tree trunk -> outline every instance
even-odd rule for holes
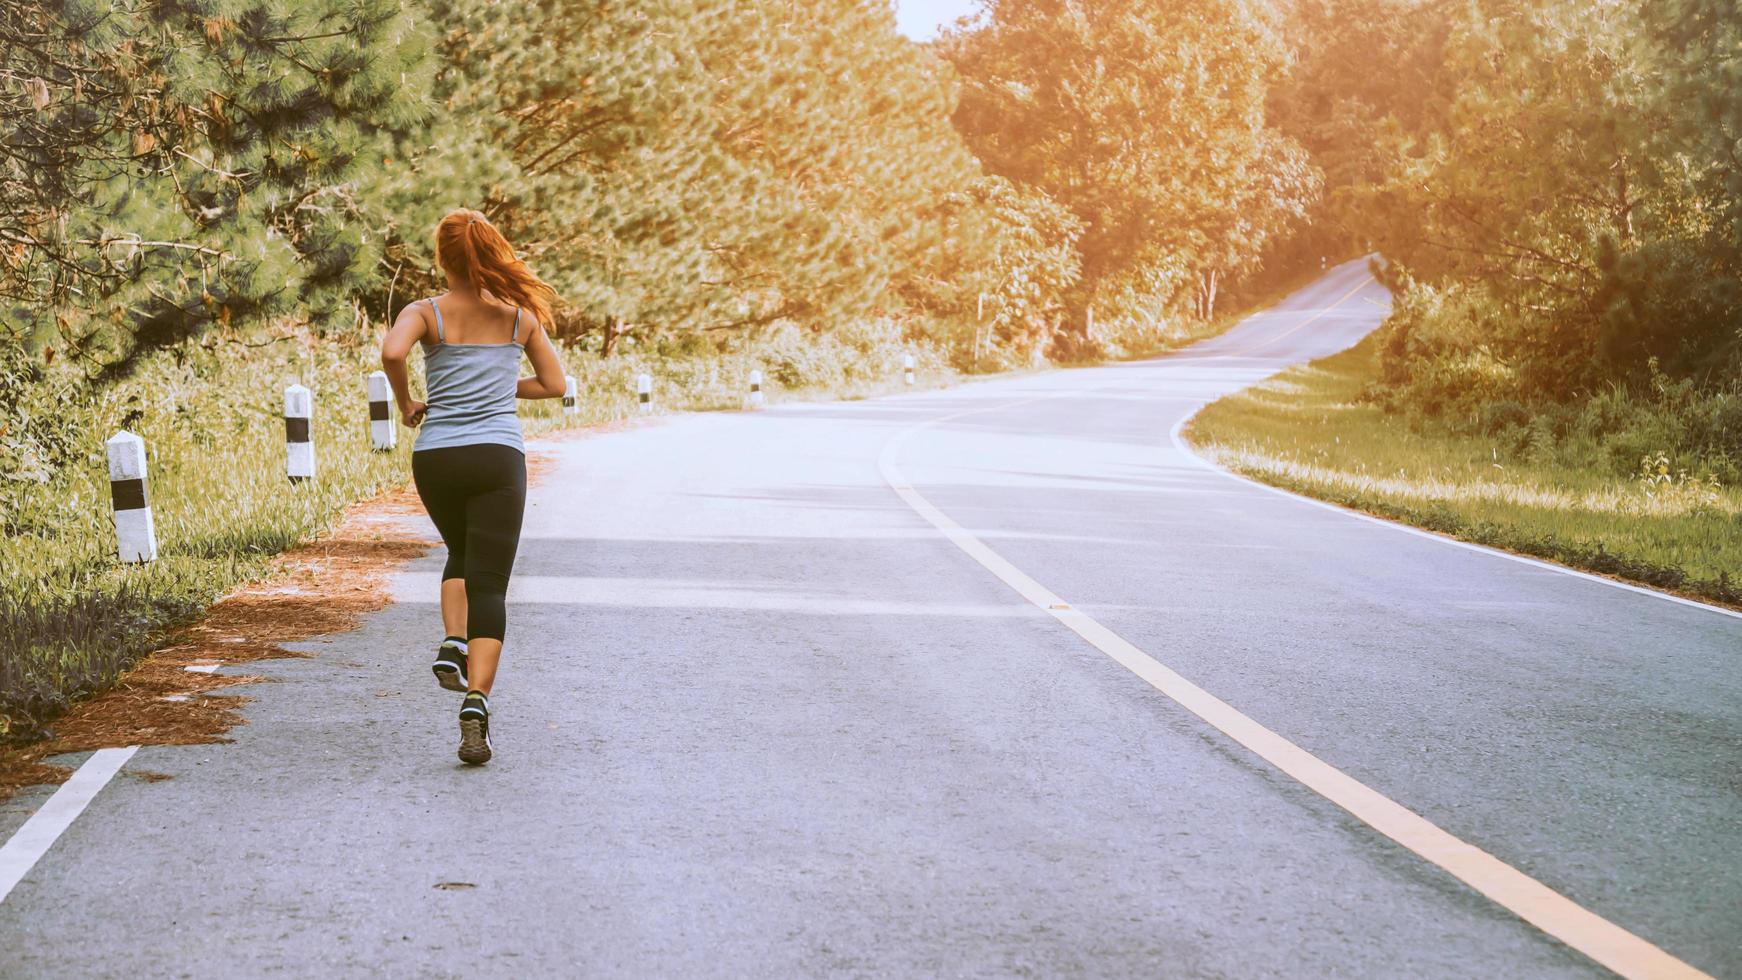
[[[601,358],[609,358],[614,352],[616,343],[622,332],[620,324],[620,318],[612,316],[606,319],[603,329],[603,341],[601,349]]]
[[[974,327],[972,359],[972,370],[977,373],[980,358],[981,342],[981,333],[984,322],[984,307],[985,293],[981,292],[978,297],[976,308],[976,317]]]
[[[1615,163],[1615,180],[1616,204],[1613,210],[1613,220],[1619,243],[1625,244],[1632,240],[1633,232],[1633,213],[1636,205],[1630,197],[1630,187],[1628,175],[1628,160],[1623,157]]]
[[[1196,292],[1197,315],[1202,320],[1207,321],[1213,319],[1221,275],[1217,269],[1207,269],[1199,273]]]

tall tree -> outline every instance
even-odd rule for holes
[[[123,372],[139,354],[221,327],[256,325],[279,316],[305,317],[314,322],[352,321],[357,292],[373,277],[381,235],[370,235],[369,204],[355,195],[357,174],[380,160],[392,134],[415,129],[425,112],[426,44],[397,0],[184,0],[86,5],[24,1],[0,11],[0,221],[0,295],[13,303],[12,340],[59,348],[100,376]]]
[[[948,123],[948,94],[927,54],[895,34],[891,11],[879,4],[837,0],[801,8],[781,0],[656,0],[650,3],[581,5],[542,0],[486,5],[460,1],[442,7],[450,56],[463,78],[455,87],[452,111],[485,119],[492,142],[508,148],[514,167],[476,194],[533,241],[533,252],[570,303],[579,330],[600,332],[606,354],[625,333],[746,328],[785,318],[819,324],[866,312],[891,299],[891,285],[930,253],[937,234],[925,217],[975,177],[974,164]],[[538,38],[522,44],[523,24],[540,23]]]
[[[1447,9],[1452,0],[1283,0],[1282,30],[1297,58],[1284,79],[1270,90],[1269,115],[1278,129],[1301,145],[1323,176],[1323,188],[1304,225],[1277,248],[1294,248],[1294,254],[1273,254],[1285,273],[1327,254],[1337,254],[1364,243],[1369,233],[1359,208],[1362,191],[1386,179],[1401,145],[1395,133],[1421,131],[1423,118],[1442,111],[1439,74],[1445,37],[1453,19]]]
[[[1302,211],[1315,192],[1317,176],[1299,147],[1266,123],[1266,97],[1289,58],[1262,6],[1243,0],[1187,0],[1166,4],[1135,0],[987,0],[983,22],[947,35],[941,48],[964,78],[956,125],[990,171],[1039,188],[1081,218],[1082,278],[1075,305],[1087,325],[1099,290],[1116,282],[1148,278],[1156,288],[1189,294],[1198,314],[1210,316],[1223,278],[1248,270],[1267,241]]]
[[[1653,39],[1642,0],[1478,0],[1446,12],[1451,19],[1431,111],[1414,130],[1397,125],[1401,145],[1392,171],[1371,194],[1383,248],[1421,280],[1483,295],[1502,313],[1482,328],[1490,349],[1520,373],[1520,383],[1532,391],[1575,394],[1616,378],[1645,378],[1654,364],[1673,373],[1712,377],[1735,345],[1734,318],[1738,309],[1733,240],[1718,231],[1731,207],[1726,168],[1734,148],[1711,136],[1726,100],[1721,27],[1727,16],[1697,3],[1658,12],[1664,30],[1685,36],[1695,57]]]
[[[1067,314],[1064,301],[1077,283],[1080,259],[1075,247],[1082,226],[1073,213],[1036,190],[997,176],[986,176],[954,196],[932,218],[943,233],[936,255],[921,263],[901,282],[901,306],[957,328],[950,340],[962,369],[989,370],[1037,366],[1045,361],[1047,349]]]

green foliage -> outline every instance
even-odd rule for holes
[[[1294,0],[1285,24],[1302,53],[1296,72],[1272,93],[1273,116],[1326,170],[1326,195],[1314,214],[1314,228],[1266,257],[1283,266],[1309,261],[1310,253],[1375,244],[1394,264],[1389,279],[1400,300],[1383,332],[1375,402],[1425,431],[1494,438],[1508,451],[1613,475],[1633,474],[1644,454],[1662,452],[1694,471],[1730,475],[1741,465],[1730,422],[1742,357],[1742,170],[1734,151],[1742,131],[1742,8],[1716,0],[1606,0],[1595,5],[1568,0]]]
[[[573,332],[593,332],[606,353],[626,334],[755,327],[783,320],[832,325],[852,321],[887,303],[900,282],[926,276],[940,259],[973,264],[938,240],[937,211],[975,177],[975,167],[948,124],[947,95],[932,57],[895,35],[891,11],[877,5],[837,0],[802,8],[772,0],[587,5],[527,0],[498,4],[439,2],[454,92],[449,110],[461,118],[480,118],[490,143],[507,148],[508,166],[472,192],[526,244],[535,264],[567,299]]]
[[[1439,288],[1412,284],[1400,298],[1395,312],[1377,338],[1379,363],[1371,400],[1416,426],[1461,436],[1491,436],[1504,451],[1520,454],[1541,443],[1535,457],[1616,476],[1631,474],[1646,453],[1667,453],[1679,467],[1719,478],[1726,486],[1742,482],[1742,382],[1733,377],[1717,385],[1663,373],[1655,359],[1647,360],[1644,384],[1606,383],[1579,400],[1547,397],[1541,393],[1560,363],[1544,354],[1530,359],[1509,359],[1498,352],[1522,349],[1535,324],[1512,317],[1485,289],[1456,286]]]
[[[885,314],[927,331],[969,367],[1035,363],[1047,353],[1092,355],[1117,333],[1152,329],[1183,304],[1208,317],[1224,277],[1249,272],[1263,248],[1311,196],[1317,176],[1296,145],[1265,122],[1265,99],[1290,59],[1262,5],[1245,0],[1050,6],[1026,0],[993,3],[988,23],[931,48],[901,39],[886,3],[833,0],[800,8],[782,0],[685,0],[584,4],[553,0],[196,0],[57,3],[29,0],[0,12],[0,297],[12,303],[8,343],[76,362],[101,384],[123,376],[142,354],[216,334],[246,341],[371,330],[406,301],[440,287],[427,230],[451,206],[479,206],[497,219],[563,297],[558,334],[601,354],[674,332],[755,330],[786,323],[833,329]],[[1053,346],[1062,322],[1094,316],[1109,328],[1095,343]],[[986,178],[957,127],[1000,175]]]
[[[1081,287],[1074,299],[1075,312],[1099,311],[1096,298],[1103,289],[1154,294],[1164,303],[1188,302],[1200,317],[1212,316],[1222,280],[1249,271],[1267,242],[1300,215],[1317,190],[1318,175],[1299,146],[1266,123],[1268,89],[1280,78],[1289,55],[1260,5],[1240,0],[1197,0],[1162,5],[1136,0],[1088,3],[1041,0],[989,0],[984,25],[949,35],[941,48],[964,79],[956,125],[991,172],[1039,188],[1081,219]]]
[[[998,177],[985,177],[947,198],[938,215],[949,240],[963,245],[940,256],[931,275],[909,278],[902,286],[903,305],[959,328],[942,338],[964,370],[989,371],[1043,364],[1048,344],[1067,314],[1064,299],[1079,278],[1079,257],[1075,247],[1082,223],[1068,210],[1038,190]]]
[[[1587,398],[1607,384],[1646,385],[1653,369],[1710,386],[1742,367],[1742,262],[1734,193],[1742,176],[1723,128],[1739,119],[1734,82],[1738,17],[1732,4],[1615,1],[1595,5],[1564,0],[1481,0],[1465,6],[1433,6],[1444,38],[1416,50],[1412,66],[1431,53],[1434,68],[1405,75],[1418,80],[1422,108],[1391,107],[1380,132],[1389,134],[1389,161],[1378,179],[1365,167],[1354,192],[1368,228],[1421,285],[1455,294],[1486,354],[1512,379],[1519,401]]]
[[[142,351],[177,344],[213,329],[260,329],[277,317],[294,316],[316,323],[352,323],[355,291],[373,279],[380,241],[370,204],[355,195],[355,177],[380,159],[388,138],[415,127],[427,111],[420,94],[428,85],[423,39],[397,0],[232,0],[53,4],[31,0],[0,12],[0,61],[10,79],[0,120],[0,240],[11,247],[0,267],[0,296],[11,302],[10,343],[57,350],[94,375],[112,379],[129,369]]]

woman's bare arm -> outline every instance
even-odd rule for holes
[[[534,376],[521,378],[517,385],[517,397],[523,399],[561,398],[565,392],[566,381],[560,360],[542,324],[534,318],[533,327],[529,334],[525,347],[534,370]]]
[[[425,403],[411,398],[407,362],[412,347],[425,336],[428,327],[418,303],[413,303],[404,308],[382,342],[382,363],[399,408],[402,422],[410,428],[420,425],[426,411]]]

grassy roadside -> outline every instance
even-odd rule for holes
[[[1487,439],[1419,429],[1363,397],[1380,368],[1377,341],[1371,337],[1350,350],[1292,370],[1211,404],[1192,420],[1184,434],[1197,449],[1216,464],[1276,486],[1461,538],[1734,606],[1742,606],[1742,489],[1671,479],[1653,470],[1628,479],[1609,472],[1517,459]]]

